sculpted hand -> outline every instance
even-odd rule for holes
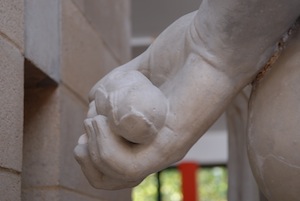
[[[274,5],[273,0],[240,2],[236,0],[203,0],[200,8],[197,13],[192,13],[179,19],[162,33],[144,54],[124,65],[114,70],[97,83],[90,92],[90,108],[87,118],[84,123],[86,132],[79,140],[79,144],[75,149],[75,155],[90,183],[96,188],[115,189],[135,186],[149,174],[160,170],[181,159],[189,149],[205,132],[222,113],[235,95],[254,78],[256,74],[276,49],[276,43],[297,17],[300,4],[298,0],[292,1],[295,6],[291,6],[281,1],[284,6],[268,9]],[[292,12],[291,7],[298,7]],[[259,21],[267,22],[256,25]],[[265,9],[262,13],[260,7]]]
[[[127,72],[119,71],[114,71],[103,79],[95,93],[95,98],[90,104],[90,109],[88,113],[88,117],[84,122],[86,133],[79,140],[79,144],[75,149],[75,155],[83,170],[90,182],[95,188],[115,189],[134,186],[141,182],[144,178],[154,170],[158,170],[166,165],[166,160],[162,157],[163,151],[162,143],[173,136],[164,127],[168,108],[168,104],[167,100],[159,89],[152,85],[150,81],[140,73],[136,71]],[[161,166],[150,164],[155,161],[159,162]],[[156,135],[162,130],[164,135]]]
[[[153,139],[158,132],[164,125],[168,108],[167,100],[162,92],[149,81],[144,75],[137,71],[126,71],[118,70],[112,72],[102,80],[100,85],[95,92],[95,100],[94,102],[97,115],[104,115],[108,117],[108,122],[113,132],[117,135],[132,143],[140,143],[138,144],[148,143]]]
[[[75,149],[75,156],[87,178],[94,187],[106,189],[115,189],[134,186],[141,182],[147,175],[166,167],[182,158],[188,149],[186,146],[181,147],[176,145],[178,142],[177,133],[174,133],[171,122],[174,122],[174,114],[170,112],[168,94],[166,83],[172,80],[172,73],[174,76],[183,64],[185,55],[178,55],[177,59],[173,59],[174,65],[165,61],[166,57],[172,56],[174,52],[166,51],[171,55],[165,54],[165,58],[159,55],[158,49],[162,50],[164,40],[158,41],[154,47],[150,50],[136,59],[114,70],[97,83],[90,93],[90,107],[87,118],[84,122],[86,133],[79,140],[78,145]],[[175,31],[179,32],[178,27],[186,31],[186,25],[178,24],[182,26],[173,26],[170,31]],[[152,66],[164,66],[164,68],[160,68],[161,73],[151,71],[150,62]],[[151,59],[150,54],[157,54],[155,61]],[[184,20],[189,20],[195,15],[193,14],[184,18]],[[182,46],[183,40],[179,40],[176,46]],[[170,150],[176,150],[176,155],[171,154]]]
[[[153,147],[149,146],[151,144],[158,146],[157,142],[161,143],[162,139],[156,139],[156,135],[164,127],[168,109],[168,102],[162,92],[157,88],[142,74],[136,71],[128,71],[116,70],[107,75],[99,84],[95,91],[94,100],[91,101],[88,116],[84,123],[86,132],[79,140],[79,144],[74,151],[77,159],[81,165],[84,172],[92,185],[98,188],[112,189],[132,186],[138,184],[142,179],[154,170],[148,165],[154,158],[158,157],[158,153],[152,151]]]

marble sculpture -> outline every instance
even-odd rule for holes
[[[142,55],[115,69],[98,82],[92,89],[89,95],[90,102],[88,115],[84,122],[86,133],[81,136],[75,149],[75,156],[88,180],[94,187],[104,189],[116,189],[132,187],[138,184],[148,175],[169,166],[183,157],[189,149],[205,132],[224,111],[233,98],[248,84],[255,83],[255,90],[251,102],[248,139],[250,160],[255,176],[262,191],[270,201],[300,200],[300,160],[298,155],[300,139],[298,130],[300,121],[299,86],[299,70],[295,67],[297,63],[297,56],[293,55],[294,63],[291,68],[296,75],[289,77],[282,64],[270,79],[264,79],[266,72],[275,62],[288,42],[290,38],[298,38],[292,34],[297,32],[297,19],[300,13],[300,0],[253,0],[249,1],[233,0],[203,0],[198,10],[182,17],[169,26]],[[268,122],[283,124],[284,120],[277,116],[281,106],[292,98],[292,106],[281,115],[285,118],[290,118],[289,114],[296,118],[290,124],[290,133],[288,139],[278,134],[284,134],[284,127],[274,128]],[[278,162],[283,161],[285,165],[284,170],[290,173],[291,181],[283,191],[280,190],[280,178],[287,179],[277,173],[284,174],[277,169]],[[289,81],[283,86],[275,82],[283,75]],[[289,60],[290,56],[300,45],[299,39],[285,59]],[[274,97],[281,89],[283,94],[276,100],[276,106],[272,108]],[[274,90],[267,90],[270,85],[279,86]],[[277,151],[271,152],[275,145]],[[278,133],[274,137],[270,132]],[[288,92],[291,87],[294,91]],[[270,76],[274,73],[270,70]]]

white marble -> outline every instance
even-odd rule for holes
[[[149,174],[160,170],[181,159],[193,145],[206,131],[221,114],[239,91],[252,81],[255,76],[278,48],[277,42],[295,21],[299,13],[300,1],[296,0],[283,1],[267,0],[263,1],[213,0],[203,0],[198,11],[187,15],[179,19],[171,25],[159,36],[145,53],[133,60],[115,69],[96,84],[90,92],[90,110],[85,121],[86,134],[75,149],[75,155],[90,183],[97,188],[114,189],[131,187],[138,184]],[[128,115],[132,115],[129,119],[125,119]]]
[[[248,133],[248,144],[249,156],[253,172],[255,176],[260,188],[269,201],[284,201],[282,200],[296,201],[300,200],[300,159],[299,155],[300,151],[300,137],[299,133],[300,127],[300,106],[299,102],[300,92],[300,56],[300,34],[299,32],[294,36],[281,56],[272,68],[269,73],[266,73],[262,80],[256,84],[251,96],[249,110]]]

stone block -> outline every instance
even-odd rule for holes
[[[23,52],[24,44],[24,0],[1,0],[0,9],[0,31],[4,37],[5,37],[18,48]]]
[[[104,200],[98,197],[94,197],[68,190],[69,189],[64,189],[57,187],[50,187],[52,188],[42,189],[32,189],[23,191],[22,197],[22,201],[72,201],[107,201],[109,200]]]
[[[81,194],[94,197],[107,198],[107,200],[118,201],[119,195],[122,201],[130,200],[131,194],[130,190],[112,191],[105,191],[93,188],[88,182],[82,172],[73,155],[73,150],[77,143],[79,136],[84,133],[83,125],[83,121],[86,116],[87,108],[87,104],[83,101],[75,94],[70,90],[62,85],[58,87],[49,86],[42,88],[32,88],[26,89],[25,98],[25,115],[24,138],[24,156],[22,178],[22,184],[26,197],[29,191],[30,196],[34,196],[45,199],[40,196],[48,196],[52,199],[53,194],[48,195],[48,192],[43,191],[33,195],[30,189],[35,188],[53,188],[56,186],[61,186]]]
[[[55,189],[57,188],[39,189],[33,188],[29,189],[23,188],[22,191],[22,201],[41,201],[39,200],[48,201],[59,201],[59,191]]]
[[[61,0],[25,0],[25,39],[25,55],[27,59],[28,59],[48,75],[48,76],[57,81],[59,80],[60,64],[60,20],[61,12],[60,8]]]
[[[60,167],[61,171],[60,174],[62,185],[74,189],[80,189],[84,191],[89,191],[89,185],[83,175],[81,171],[79,166],[76,161],[73,154],[73,150],[77,143],[78,139],[84,132],[83,125],[83,121],[86,115],[87,109],[87,104],[82,103],[71,91],[63,87],[61,95],[62,95],[61,100],[61,123],[62,121],[61,130],[61,144],[62,142],[60,153]]]
[[[0,170],[0,200],[3,201],[21,201],[21,182],[20,175],[8,171],[4,171]]]
[[[87,1],[83,0],[73,0],[80,9],[84,14],[93,27],[103,38],[105,43],[121,63],[127,62],[130,58],[130,46],[129,42],[131,34],[131,18],[130,20],[131,12],[131,7],[130,0],[91,0]]]
[[[60,138],[60,118],[59,97],[59,93],[57,87],[49,86],[51,87],[33,88],[26,89],[25,94],[24,135],[23,159],[22,182],[22,186],[25,188],[33,186],[44,186],[57,185],[59,182],[59,160]]]
[[[114,58],[99,36],[90,25],[82,14],[71,0],[62,1],[62,81],[80,96],[84,99],[86,99],[91,87],[103,76],[113,68],[119,65],[119,64]]]
[[[22,146],[23,124],[23,90],[24,92],[23,79],[24,75],[23,74],[24,59],[19,50],[7,40],[0,37],[0,53],[1,57],[0,68],[1,71],[0,76],[0,106],[1,104],[0,114],[0,167],[3,167],[16,170],[17,171],[21,171],[22,165]]]

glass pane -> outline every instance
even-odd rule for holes
[[[200,168],[197,172],[198,192],[198,196],[199,200],[204,201],[227,201],[227,167],[217,167],[206,167]],[[173,168],[164,170],[160,173],[161,191],[161,201],[182,201],[183,197],[181,191],[181,175],[179,170]],[[158,201],[158,188],[157,175],[153,174],[148,177],[138,186],[133,189],[133,201]]]

